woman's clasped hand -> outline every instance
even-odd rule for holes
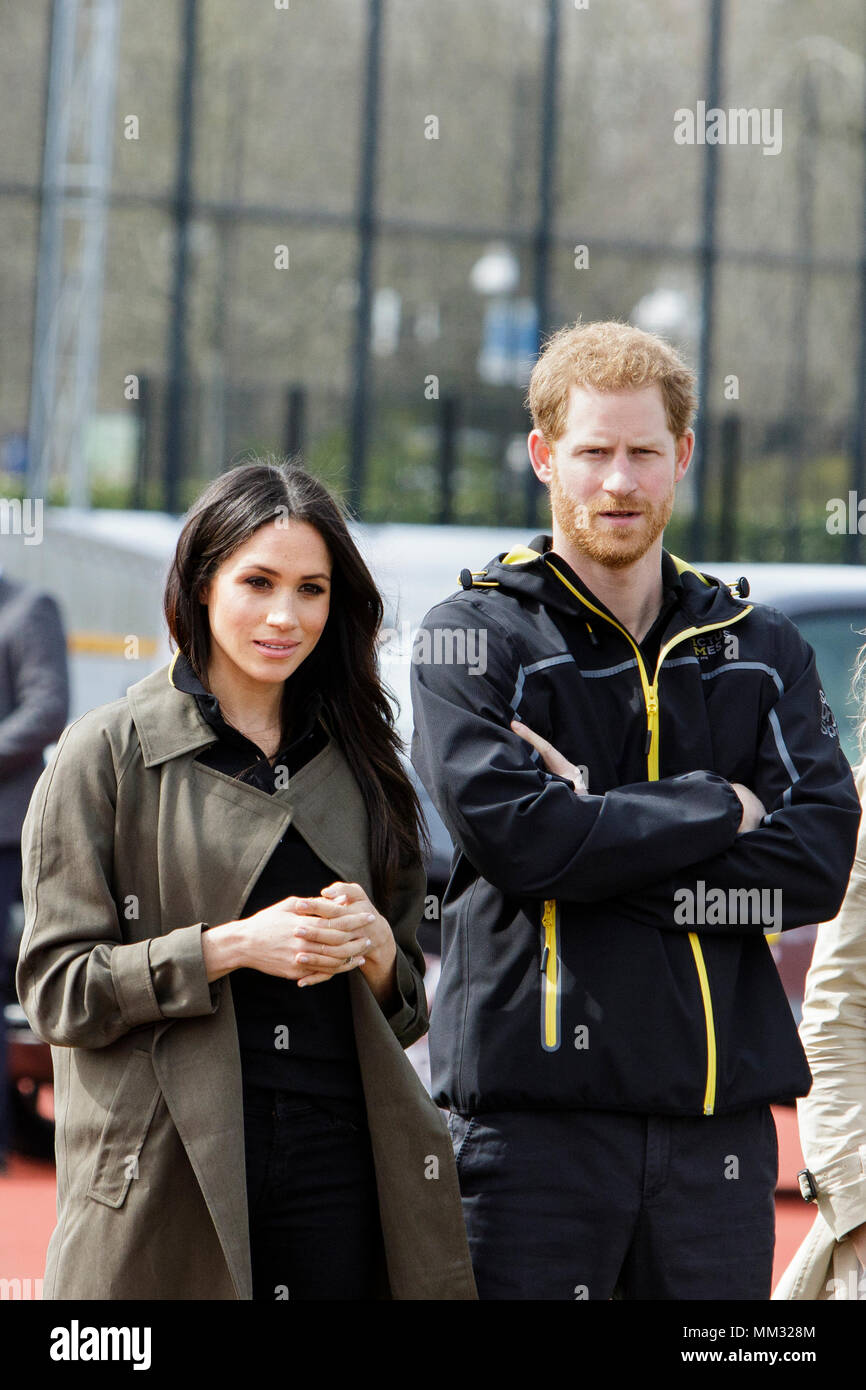
[[[237,923],[242,935],[243,964],[264,973],[298,981],[299,987],[325,982],[335,975],[370,963],[385,968],[389,967],[395,953],[393,936],[389,923],[374,907],[359,884],[338,882],[323,888],[321,896],[302,898],[290,896]]]

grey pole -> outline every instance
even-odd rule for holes
[[[87,429],[98,393],[100,336],[103,295],[106,220],[109,206],[119,0],[53,0],[43,162],[32,372],[28,432],[28,494],[43,497],[54,475],[65,475],[70,505],[89,506],[90,492],[85,451]]]
[[[350,365],[349,430],[349,506],[357,516],[361,513],[366,469],[369,423],[370,357],[369,353],[375,225],[375,187],[378,146],[378,130],[383,0],[368,0],[368,15],[363,118],[357,212],[358,251],[357,274],[358,293],[354,343]]]
[[[707,532],[705,515],[707,487],[709,424],[709,399],[715,306],[715,273],[718,254],[717,241],[717,207],[719,147],[707,144],[705,149],[700,262],[702,270],[701,310],[698,373],[699,404],[693,466],[694,492],[694,510],[691,529],[691,553],[696,560],[702,556]],[[719,106],[722,86],[722,54],[725,0],[710,0],[706,77],[707,109]]]
[[[178,158],[174,197],[175,235],[175,254],[168,350],[169,367],[166,409],[164,475],[164,506],[168,512],[179,512],[179,485],[184,438],[187,363],[186,326],[189,259],[189,231],[192,198],[191,181],[196,50],[197,0],[184,0],[182,33],[183,57],[178,95]]]
[[[803,72],[801,86],[802,127],[798,152],[798,245],[803,257],[803,269],[795,276],[791,328],[791,360],[787,408],[787,414],[792,426],[791,465],[786,490],[785,509],[789,518],[784,535],[784,559],[790,562],[798,561],[801,552],[800,509],[803,473],[808,455],[807,431],[809,418],[809,345],[808,322],[813,287],[815,162],[817,155],[818,113],[817,94],[811,72],[807,66]]]
[[[857,503],[862,500],[866,486],[866,79],[863,85],[864,108],[862,137],[864,158],[861,194],[862,202],[859,295],[859,337],[855,384],[854,417],[852,435],[850,488],[856,495]],[[847,533],[845,557],[847,563],[855,564],[859,562],[862,548],[859,532],[855,529],[854,533]],[[859,509],[856,514],[859,525]]]
[[[542,114],[540,132],[537,202],[538,214],[534,239],[534,298],[537,318],[538,352],[550,325],[550,260],[555,189],[555,169],[557,126],[557,90],[559,63],[559,0],[548,0],[543,61]],[[531,528],[535,525],[539,484],[532,469],[527,467],[525,475],[525,524]]]

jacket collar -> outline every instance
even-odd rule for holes
[[[147,768],[216,742],[223,737],[247,742],[222,716],[219,699],[205,688],[186,656],[177,651],[169,664],[132,685],[126,693]],[[289,748],[311,733],[318,719],[328,731],[321,717],[321,693],[314,690],[303,709],[298,730]]]
[[[194,696],[203,717],[221,738],[244,745],[254,746],[249,739],[225,719],[220,708],[218,697],[206,688],[197,675],[188,657],[178,650],[169,668],[169,679],[176,688]],[[289,744],[279,750],[278,760],[282,761],[312,733],[319,718],[323,704],[321,692],[314,688],[307,695],[298,711]]]
[[[127,693],[131,711],[142,748],[145,766],[149,767],[216,742],[220,736],[243,739],[222,717],[217,697],[203,686],[186,656],[178,649],[169,664],[130,687]],[[319,691],[313,691],[303,710],[299,730],[290,747],[309,734],[320,715],[322,701]]]
[[[194,695],[176,687],[171,678],[172,669],[179,656],[177,652],[171,663],[151,673],[128,689],[127,698],[142,750],[145,767],[152,767],[178,756],[201,748],[217,741],[217,732],[204,717]]]
[[[573,615],[576,601],[574,595],[551,572],[554,567],[591,603],[611,617],[608,610],[562,558],[551,552],[552,538],[544,534],[534,537],[529,545],[495,557],[478,576],[471,575],[481,588],[498,588],[523,594],[550,607]],[[674,626],[678,628],[722,624],[749,606],[733,595],[728,586],[713,576],[704,574],[664,549],[662,555],[662,574],[665,596],[675,596],[678,601]]]

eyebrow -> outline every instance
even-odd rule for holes
[[[576,443],[571,452],[574,453],[584,448],[607,448],[611,447],[608,441],[604,439],[597,439],[587,438]],[[629,447],[635,448],[659,448],[663,447],[663,443],[660,439],[650,438],[637,441]]]
[[[265,565],[254,561],[245,563],[241,570],[254,569],[279,578],[281,573]],[[314,579],[322,579],[330,582],[331,575],[321,572],[317,573],[301,576],[302,583]]]

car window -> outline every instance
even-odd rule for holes
[[[858,652],[866,639],[862,634],[866,624],[866,612],[862,609],[843,609],[834,611],[817,612],[791,616],[801,633],[814,649],[823,688],[838,725],[840,741],[848,759],[854,764],[860,761],[856,737],[857,703],[850,688]]]

